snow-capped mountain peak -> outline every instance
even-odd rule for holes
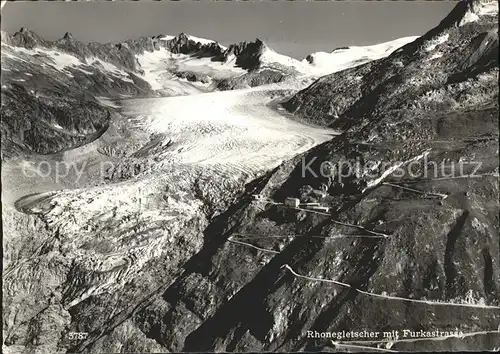
[[[72,40],[73,38],[72,34],[70,32],[66,32],[63,37],[63,39],[68,40]]]

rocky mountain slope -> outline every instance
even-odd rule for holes
[[[384,58],[322,77],[281,104],[289,117],[316,127],[286,121],[275,101],[304,86],[286,79],[273,86],[192,96],[137,100],[115,106],[99,97],[109,91],[114,95],[153,96],[162,88],[150,84],[158,82],[157,50],[135,55],[144,74],[124,54],[98,58],[102,65],[88,64],[86,53],[78,57],[79,65],[68,65],[69,59],[35,46],[28,57],[17,47],[2,48],[2,65],[7,59],[13,68],[2,92],[2,117],[6,95],[10,110],[19,109],[13,100],[23,98],[21,107],[44,107],[43,123],[27,118],[44,136],[58,133],[57,125],[74,135],[100,134],[92,144],[43,157],[53,162],[71,161],[89,165],[78,184],[70,188],[71,174],[42,192],[13,199],[15,208],[3,208],[4,246],[3,350],[9,353],[235,351],[404,351],[493,350],[500,347],[500,315],[498,147],[498,3],[481,1],[462,1],[436,28]],[[57,112],[53,106],[75,105],[52,86],[64,82],[77,97],[76,85],[84,84],[101,115],[82,110],[83,121]],[[12,135],[25,120],[10,114],[5,135],[28,151],[55,151],[84,142],[76,139],[57,144],[62,134],[42,143]],[[224,48],[211,42],[196,44],[194,50],[227,57],[223,65],[231,65],[231,55],[243,57],[245,65],[254,65],[256,59],[244,54],[250,45]],[[351,331],[399,331],[399,337],[351,338],[312,338],[307,333]],[[13,93],[28,92],[22,70],[46,72],[36,83],[47,97],[38,101]],[[217,70],[217,80],[226,80],[228,88],[238,87],[233,78],[245,76],[244,83],[264,66],[245,72]],[[190,75],[201,75],[199,67],[183,54],[173,53],[177,75],[169,85],[190,65]],[[283,203],[288,196],[330,207],[326,210],[293,208]],[[94,183],[102,160],[126,168],[122,171],[106,170],[107,180]],[[403,336],[404,330],[419,331],[462,332],[462,337],[444,333],[432,337]],[[101,75],[101,80],[78,81],[81,69]],[[171,51],[193,50],[190,40],[180,39]],[[284,123],[289,135],[280,140]],[[252,124],[269,116],[267,123]],[[342,134],[326,137],[333,130]],[[258,141],[267,133],[266,144]]]
[[[108,126],[110,114],[110,110],[99,103],[99,97],[104,96],[108,98],[137,97],[151,97],[158,94],[157,73],[144,72],[150,68],[144,62],[144,53],[148,54],[163,49],[163,57],[167,59],[167,53],[180,56],[211,57],[223,55],[223,48],[213,41],[201,40],[187,35],[146,37],[117,44],[83,43],[74,39],[68,32],[61,39],[51,42],[45,40],[32,31],[23,28],[12,36],[2,32],[2,140],[5,153],[9,155],[21,152],[47,153],[61,150],[81,144],[93,139]],[[166,77],[160,77],[169,86],[174,88],[159,94],[168,95],[207,91],[201,86],[195,86],[181,82],[174,74],[174,70],[169,72],[165,69]]]

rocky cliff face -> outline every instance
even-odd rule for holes
[[[498,214],[498,60],[490,54],[498,44],[495,13],[481,13],[484,4],[463,2],[437,28],[387,59],[322,78],[284,104],[304,119],[346,129],[344,134],[283,165],[249,186],[248,195],[257,193],[277,202],[291,196],[330,206],[333,211],[324,214],[290,210],[284,206],[268,205],[242,198],[206,229],[212,239],[189,264],[189,269],[156,301],[136,314],[134,321],[157,341],[171,351],[236,351],[357,350],[356,345],[393,350],[440,350],[494,348],[500,344],[497,329],[500,316]],[[384,340],[353,342],[307,337],[307,330],[319,332],[366,329],[378,331],[413,329],[451,331],[457,328],[468,336],[463,339],[449,337],[436,341],[416,340],[412,341]],[[326,161],[337,166],[341,162],[355,170],[341,179],[338,170],[322,177],[320,164]],[[468,13],[478,14],[475,22],[464,23]],[[406,168],[411,161],[414,174],[396,167]],[[460,161],[464,161],[463,172],[458,171]],[[310,170],[303,169],[311,161]]]
[[[244,74],[231,78],[221,80],[216,84],[216,88],[221,91],[247,88],[282,82],[287,80],[292,81],[298,78],[298,72],[285,67],[278,68],[275,66],[271,68],[265,68]]]

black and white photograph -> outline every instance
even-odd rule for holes
[[[1,1],[1,196],[3,265],[2,270],[2,352],[9,354],[129,353],[420,352],[500,351],[499,67],[498,0],[334,1],[98,0],[94,1]]]

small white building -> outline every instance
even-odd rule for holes
[[[297,198],[293,198],[287,197],[285,200],[284,205],[296,208],[300,205],[300,200]]]

